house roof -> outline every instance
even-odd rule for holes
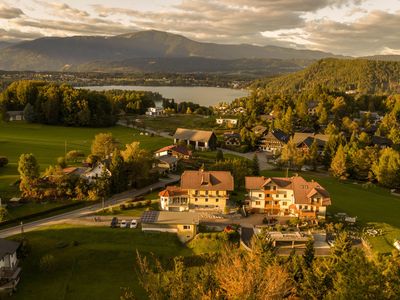
[[[210,139],[215,135],[212,131],[194,130],[181,128],[177,128],[177,129],[174,135],[174,139],[185,140],[195,141],[202,142],[209,142]]]
[[[181,188],[184,189],[207,190],[221,190],[234,191],[234,181],[233,177],[230,172],[226,171],[206,171],[200,170],[198,171],[186,171],[182,174],[181,179]]]
[[[253,127],[252,130],[256,135],[260,135],[264,134],[267,129],[267,128],[261,125],[256,125],[258,126]]]
[[[183,155],[189,155],[191,154],[189,150],[187,148],[177,145],[171,145],[164,147],[156,151],[155,153],[159,153],[167,151],[173,151],[179,153]]]
[[[315,181],[306,181],[303,177],[299,176],[293,176],[295,177],[287,178],[273,177],[269,178],[261,177],[245,177],[245,185],[246,189],[250,190],[255,189],[263,189],[266,184],[272,182],[282,188],[289,189],[293,190],[295,204],[310,204],[310,199],[308,199],[318,193],[321,195],[324,205],[330,205],[331,201],[329,193],[321,186]]]
[[[87,168],[75,167],[67,167],[62,170],[64,174],[68,175],[72,174],[76,174],[80,175],[84,174],[87,170]]]
[[[289,136],[287,135],[282,131],[278,129],[276,129],[268,132],[263,138],[264,139],[270,139],[270,138],[279,140],[280,142],[287,143],[289,140]]]
[[[225,131],[224,136],[225,139],[230,138],[241,138],[240,134],[239,133],[231,132],[226,132]]]
[[[167,186],[166,189],[165,189],[159,193],[159,196],[162,197],[166,197],[182,195],[187,195],[187,190],[184,190],[177,186]]]
[[[295,132],[293,136],[292,137],[293,142],[297,145],[298,145],[304,142],[308,139],[311,143],[312,145],[312,142],[315,138],[317,140],[318,144],[322,145],[323,144],[329,140],[329,135],[322,134],[318,134],[301,132]],[[311,141],[310,139],[311,137]]]
[[[7,111],[7,114],[10,116],[22,115],[25,113],[22,111]]]
[[[0,239],[0,258],[2,258],[6,255],[8,254],[12,254],[17,251],[18,247],[19,249],[20,243],[18,242],[12,241],[4,239]]]
[[[178,162],[178,159],[176,157],[168,155],[165,155],[158,158],[161,162],[162,162],[166,163],[170,165],[174,164]]]
[[[373,145],[377,145],[390,146],[394,143],[389,139],[388,138],[374,135],[374,136],[371,137],[371,142]]]
[[[199,214],[192,212],[181,212],[159,211],[145,211],[141,218],[141,222],[147,224],[151,223],[162,224],[170,224],[174,225],[185,224],[199,224]]]

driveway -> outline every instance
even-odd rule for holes
[[[46,226],[57,223],[61,222],[65,222],[67,220],[86,216],[95,212],[102,208],[102,203],[99,203],[79,209],[68,212],[43,219],[23,224],[23,231],[26,232],[34,230],[42,226]],[[157,189],[165,187],[167,185],[178,182],[180,180],[180,176],[176,175],[170,175],[169,179],[163,179],[158,182],[140,189],[133,189],[113,196],[105,201],[105,208],[109,206],[124,202],[125,201],[134,199],[136,197],[140,196]],[[22,229],[20,225],[12,227],[0,231],[0,238],[4,238],[15,235],[21,233]]]

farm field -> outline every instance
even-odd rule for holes
[[[57,225],[30,232],[25,234],[30,243],[32,251],[22,264],[23,271],[18,290],[10,299],[39,299],[43,300],[58,299],[72,300],[87,299],[119,299],[122,288],[131,288],[140,299],[146,299],[138,282],[136,260],[136,250],[142,255],[148,255],[152,253],[164,261],[176,256],[194,255],[190,249],[182,245],[174,234],[144,233],[139,229],[123,229],[119,228],[113,229],[106,227],[81,227],[66,225]],[[44,256],[52,257],[50,266],[46,268],[39,263]]]
[[[8,157],[9,163],[6,167],[0,169],[0,193],[5,193],[5,197],[9,197],[18,192],[17,188],[9,185],[18,179],[17,165],[19,157],[22,153],[33,153],[36,157],[41,167],[41,172],[48,166],[55,163],[57,158],[64,155],[66,150],[82,150],[87,156],[90,152],[91,143],[97,133],[106,132],[111,132],[115,138],[119,141],[122,147],[126,144],[136,141],[140,142],[142,147],[151,151],[170,144],[171,140],[161,137],[155,137],[140,135],[139,131],[134,129],[117,126],[109,128],[83,128],[51,126],[36,124],[29,124],[22,122],[0,123],[0,155]]]
[[[368,187],[362,184],[358,184],[351,181],[341,182],[325,174],[305,172],[298,174],[309,180],[313,179],[317,181],[329,191],[332,199],[332,206],[328,207],[328,212],[332,214],[339,212],[344,212],[351,216],[357,216],[360,222],[379,228],[383,229],[383,235],[368,239],[371,243],[373,250],[382,253],[390,253],[394,248],[392,245],[395,238],[400,239],[400,197],[392,196],[389,190],[378,186],[372,185]],[[285,176],[285,171],[266,171],[261,174],[267,176]]]

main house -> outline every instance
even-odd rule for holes
[[[208,171],[200,170],[198,171],[186,171],[182,174],[180,187],[176,186],[170,186],[159,193],[161,209],[171,211],[188,211],[199,210],[223,212],[229,200],[229,193],[234,190],[234,179],[230,172],[224,171]]]
[[[327,206],[331,205],[331,199],[329,194],[317,181],[306,181],[303,177],[295,176],[290,178],[270,177],[272,178],[258,177],[245,177],[245,186],[248,193],[245,203],[248,210],[253,212],[266,213],[271,215],[292,216],[303,218],[310,218],[325,217]]]
[[[160,149],[155,152],[155,156],[158,157],[167,156],[172,156],[177,158],[178,159],[190,159],[192,154],[193,153],[186,148],[187,147],[176,145],[170,145]]]
[[[192,145],[196,149],[206,150],[211,149],[215,149],[217,145],[217,138],[213,131],[194,130],[181,128],[177,128],[177,129],[173,137],[175,145],[182,142],[188,145]]]
[[[288,143],[289,139],[289,136],[287,135],[282,131],[278,129],[274,130],[271,130],[266,134],[261,137],[259,144],[259,150],[276,154],[280,153],[284,145]]]

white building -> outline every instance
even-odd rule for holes
[[[238,124],[238,119],[219,118],[215,120],[218,125],[222,125],[235,126]]]
[[[147,109],[146,115],[151,116],[160,116],[164,114],[164,110],[163,108],[155,107],[150,107],[149,109],[148,107],[148,111]]]

